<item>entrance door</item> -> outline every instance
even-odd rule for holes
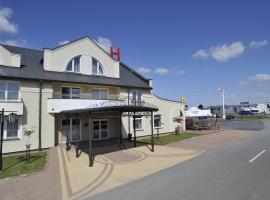
[[[67,140],[69,136],[69,140],[72,142],[80,140],[80,119],[72,118],[70,119],[63,119],[62,122],[62,131],[61,142],[63,143],[67,141]]]
[[[106,119],[96,119],[92,120],[92,130],[93,140],[95,140],[108,139],[109,137],[109,133],[108,120]]]

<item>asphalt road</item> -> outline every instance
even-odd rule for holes
[[[220,148],[208,152],[188,161],[157,173],[97,195],[91,198],[91,200],[117,200],[121,199],[138,200],[219,200],[270,200],[270,121],[266,121],[264,129],[258,130],[256,134],[231,143]]]
[[[255,121],[247,120],[220,120],[221,124],[222,122],[222,127],[226,129],[241,130],[253,130],[255,131],[262,130],[264,127],[263,121],[259,120],[253,120]]]

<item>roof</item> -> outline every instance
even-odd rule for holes
[[[61,112],[64,113],[71,113],[88,112],[122,112],[120,113],[127,112],[155,112],[159,110],[157,107],[147,106],[143,106],[125,105],[116,105],[118,106],[113,106],[99,107],[93,108],[77,109],[65,110]]]
[[[23,79],[40,80],[46,81],[65,82],[86,84],[103,85],[126,87],[140,88],[145,89],[151,89],[148,83],[148,79],[145,78],[136,72],[126,65],[120,62],[120,78],[116,78],[100,76],[78,74],[67,72],[60,72],[48,71],[44,70],[42,63],[43,57],[43,51],[26,48],[12,46],[1,44],[5,48],[12,53],[21,55],[21,67],[19,68],[0,65],[0,76],[2,77]]]

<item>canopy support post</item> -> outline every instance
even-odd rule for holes
[[[120,148],[124,147],[123,146],[123,141],[122,128],[122,113],[120,113],[120,131],[119,129],[120,135]]]
[[[152,149],[151,149],[153,153],[154,151],[154,134],[153,119],[153,110],[151,113],[151,145]]]
[[[133,114],[133,124],[134,138],[134,147],[137,147],[137,143],[136,138],[137,140],[136,136],[136,132],[135,121],[136,117],[134,111]]]
[[[88,113],[89,119],[89,167],[93,167],[94,163],[92,148],[92,132],[90,128],[91,127],[92,127],[92,118],[91,120],[90,116],[91,118],[90,113]],[[91,123],[91,126],[90,125]]]

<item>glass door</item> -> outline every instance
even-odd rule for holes
[[[80,140],[80,119],[73,118],[71,119],[63,119],[62,122],[62,129],[61,142],[63,143],[67,141],[67,139],[68,139],[72,142]]]

